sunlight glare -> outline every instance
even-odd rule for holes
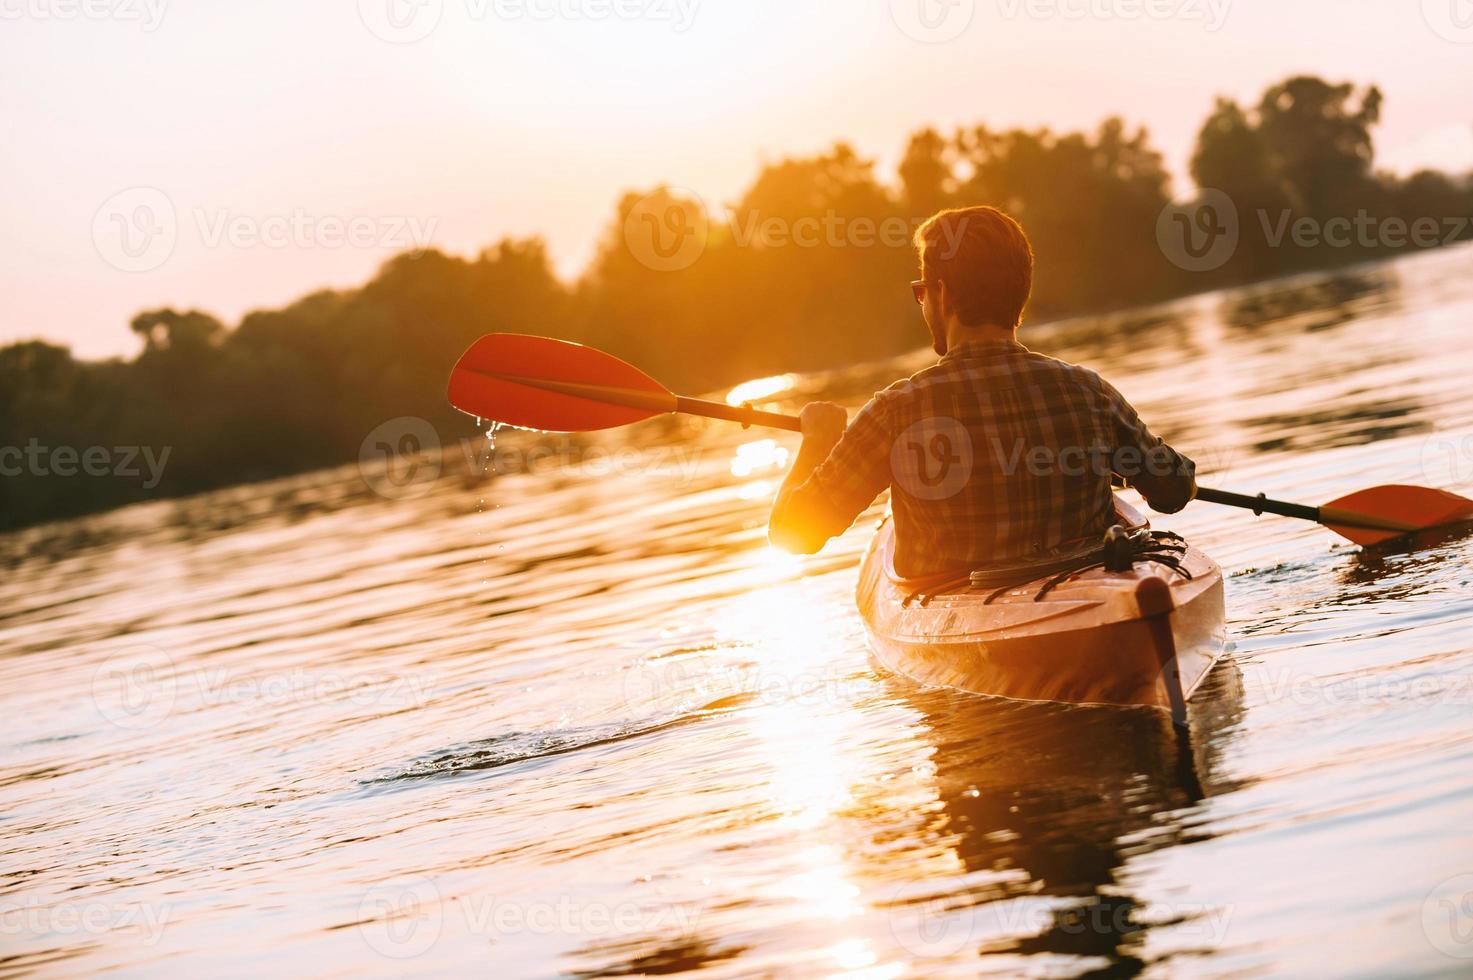
[[[745,500],[755,500],[771,496],[775,493],[776,488],[772,481],[764,480],[758,480],[742,485],[738,491],[738,498]]]
[[[772,439],[762,439],[739,446],[730,464],[730,471],[734,477],[745,477],[764,469],[785,467],[789,458],[789,450],[779,445]]]
[[[795,378],[791,373],[750,380],[737,385],[728,392],[726,400],[730,406],[739,407],[745,403],[767,399],[790,390],[794,386]]]

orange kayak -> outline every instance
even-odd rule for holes
[[[1055,574],[1003,588],[973,587],[963,580],[932,593],[893,574],[894,524],[887,520],[872,540],[860,572],[857,601],[876,661],[888,669],[921,682],[975,693],[1023,700],[1151,706],[1184,713],[1185,705],[1224,650],[1226,638],[1223,582],[1220,567],[1201,551],[1182,542],[1174,555],[1183,572],[1155,560],[1141,560],[1130,571],[1116,572],[1097,567],[1066,576],[1043,592]]]

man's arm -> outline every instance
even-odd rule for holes
[[[804,439],[797,459],[780,489],[769,522],[769,540],[776,546],[795,553],[816,554],[830,538],[842,534],[890,483],[891,438],[885,401],[878,396],[870,401],[846,428],[847,415],[840,406],[818,402],[805,407],[801,416]]]
[[[805,484],[841,440],[848,423],[847,412],[839,405],[817,401],[804,407],[800,416],[803,439],[797,458],[782,483],[770,515],[768,539],[773,545],[795,554],[816,554],[829,539],[844,529],[833,530],[838,515],[826,512],[825,502],[819,494],[807,493],[794,498],[796,491]]]
[[[1113,386],[1101,380],[1106,396],[1111,402],[1111,421],[1115,452],[1112,467],[1113,471],[1139,492],[1154,510],[1167,514],[1179,512],[1196,497],[1195,463],[1151,433],[1136,411]]]

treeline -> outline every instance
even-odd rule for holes
[[[388,418],[419,415],[452,433],[457,420],[443,398],[447,369],[472,339],[491,331],[535,332],[594,344],[625,356],[676,387],[697,392],[756,375],[836,366],[914,349],[925,339],[907,284],[916,268],[909,232],[940,208],[988,202],[1018,217],[1033,240],[1039,261],[1030,319],[1121,307],[1264,276],[1341,263],[1469,236],[1473,181],[1425,171],[1404,180],[1375,172],[1372,133],[1383,103],[1379,91],[1299,76],[1272,87],[1251,107],[1220,99],[1199,133],[1190,176],[1233,204],[1237,244],[1202,263],[1225,217],[1183,209],[1173,223],[1168,174],[1146,131],[1109,118],[1093,134],[975,127],[945,135],[929,128],[912,135],[893,185],[844,143],[823,155],[767,165],[738,201],[715,208],[667,188],[623,197],[593,260],[576,283],[558,279],[541,240],[504,240],[471,259],[431,252],[396,256],[360,289],[313,293],[283,309],[250,313],[232,331],[208,313],[153,309],[131,321],[143,349],[133,361],[81,362],[65,348],[35,341],[0,348],[0,526],[16,526],[155,496],[176,495],[354,460],[367,433]],[[134,447],[170,452],[157,479],[89,476],[75,461],[65,477],[38,450]],[[1390,234],[1420,220],[1438,224],[1434,238]],[[1361,230],[1348,245],[1328,228],[1359,217]]]

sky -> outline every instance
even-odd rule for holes
[[[842,138],[876,161],[888,180],[910,133],[923,126],[1091,128],[1112,113],[1148,127],[1184,192],[1191,145],[1217,94],[1251,102],[1268,85],[1296,72],[1382,86],[1386,99],[1377,157],[1386,168],[1473,170],[1473,5],[1464,0],[259,0],[0,0],[0,297],[0,343],[37,337],[69,345],[81,357],[132,355],[139,345],[126,326],[137,311],[164,306],[200,308],[233,325],[249,309],[277,307],[317,288],[359,285],[390,255],[425,244],[467,256],[505,236],[546,238],[562,274],[575,275],[606,231],[621,193],[673,184],[715,205],[738,196],[766,161],[823,151]]]

